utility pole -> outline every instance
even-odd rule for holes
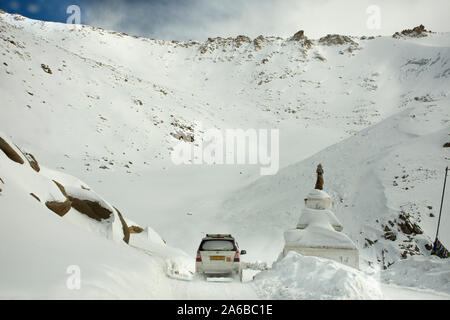
[[[446,181],[448,170],[448,165],[445,170],[445,174],[443,190],[441,200],[439,215],[437,228],[435,240],[435,242],[438,237],[438,234],[440,225],[441,215],[442,211],[443,201],[445,193]]]

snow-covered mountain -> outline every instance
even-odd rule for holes
[[[448,263],[429,256],[429,246],[434,238],[444,170],[450,156],[444,144],[449,141],[450,33],[431,33],[421,28],[406,30],[391,37],[354,37],[332,34],[317,40],[309,39],[301,30],[288,39],[270,36],[226,38],[211,38],[203,43],[147,39],[87,26],[58,24],[33,20],[0,12],[0,127],[2,140],[23,159],[23,165],[0,153],[0,210],[2,214],[2,259],[12,262],[2,267],[0,297],[82,297],[209,298],[216,284],[189,286],[168,278],[193,269],[190,263],[204,232],[231,232],[248,252],[247,260],[272,263],[283,248],[283,231],[295,225],[305,196],[314,185],[315,165],[322,163],[325,170],[325,188],[334,199],[336,214],[343,224],[345,231],[359,246],[363,271],[372,275],[386,268],[381,275],[383,282],[410,286],[392,268],[402,264],[404,271],[420,262],[433,265],[437,279],[449,281]],[[280,170],[277,175],[261,177],[257,165],[174,165],[169,154],[182,137],[194,137],[185,143],[199,143],[204,129],[278,128],[280,132]],[[62,203],[70,199],[91,200],[112,213],[98,222],[70,205],[62,218],[49,209],[45,202]],[[236,283],[216,297],[231,296],[239,298],[280,297],[278,293],[260,294],[265,285],[260,282],[253,291],[251,282],[241,286]],[[66,291],[66,265],[80,265],[88,291]],[[449,246],[450,219],[445,216],[445,209],[439,238]],[[449,286],[436,286],[430,281],[416,285],[449,293]],[[33,157],[41,164],[39,173],[26,163]],[[143,229],[142,233],[128,233],[132,225]],[[283,261],[278,268],[286,268],[290,262]],[[368,297],[352,293],[349,297]],[[128,245],[123,240],[128,234]]]

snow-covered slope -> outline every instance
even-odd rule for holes
[[[315,166],[321,161],[325,169],[325,189],[335,200],[335,211],[346,232],[357,245],[367,266],[385,267],[411,254],[429,254],[425,247],[434,236],[443,170],[449,159],[448,150],[441,147],[448,140],[450,34],[431,33],[419,38],[407,36],[366,38],[329,36],[316,40],[308,39],[301,32],[289,39],[267,36],[250,39],[244,36],[226,39],[212,38],[204,43],[165,41],[141,38],[87,26],[56,24],[0,13],[0,128],[3,137],[30,152],[46,166],[39,174],[32,170],[4,171],[12,165],[3,155],[0,177],[21,185],[8,192],[10,183],[0,186],[0,211],[13,212],[16,205],[25,210],[28,205],[59,225],[59,217],[30,196],[30,192],[41,193],[42,199],[64,200],[53,180],[66,182],[68,193],[87,196],[82,186],[101,193],[106,206],[118,215],[109,202],[121,210],[128,224],[148,226],[147,235],[131,235],[130,245],[142,248],[137,252],[122,242],[120,218],[115,219],[115,232],[70,210],[63,228],[86,227],[109,248],[120,246],[128,254],[133,268],[146,268],[147,262],[161,269],[173,263],[187,271],[185,253],[173,248],[164,248],[154,230],[173,247],[179,248],[193,257],[203,233],[232,232],[238,239],[241,247],[248,250],[247,260],[274,261],[283,246],[283,231],[296,225],[305,194],[313,187]],[[260,177],[258,166],[203,166],[195,165],[175,166],[169,156],[180,135],[195,137],[195,142],[201,141],[201,131],[210,128],[280,128],[280,170],[276,176]],[[10,229],[8,234],[25,246],[31,237],[21,238]],[[31,212],[27,211],[26,216],[13,218],[16,225],[27,221]],[[171,294],[159,289],[148,297],[166,297]],[[41,250],[53,247],[51,240],[46,238]],[[118,273],[129,262],[116,261]],[[450,229],[448,220],[443,219],[442,230]],[[444,230],[441,236],[444,243],[450,244]],[[158,256],[155,261],[148,257],[149,250]],[[167,277],[163,279],[158,288],[165,288]],[[31,225],[29,235],[37,236]],[[73,246],[78,235],[73,231]]]
[[[116,208],[110,205],[84,183],[69,175],[48,169],[42,166],[35,157],[14,145],[4,134],[0,134],[0,185],[2,221],[0,228],[2,239],[1,254],[3,263],[0,274],[0,298],[68,298],[72,299],[85,298],[163,298],[173,298],[173,294],[166,293],[170,286],[166,281],[166,276],[191,278],[194,270],[192,259],[180,250],[169,247],[151,228],[142,229],[139,225],[126,220]]]
[[[318,163],[322,163],[325,171],[325,188],[335,201],[335,211],[344,226],[344,230],[358,245],[364,258],[371,264],[378,261],[382,266],[386,267],[401,258],[416,254],[430,254],[424,246],[433,242],[437,224],[437,219],[445,167],[448,163],[448,149],[442,147],[449,137],[445,119],[449,119],[448,99],[432,102],[432,112],[421,102],[411,103],[411,107],[372,127],[365,129],[353,137],[330,147],[303,161],[282,170],[275,176],[265,177],[239,191],[225,202],[226,212],[222,219],[235,222],[240,234],[251,234],[251,238],[265,239],[267,234],[275,235],[295,225],[302,207],[302,197],[313,185],[315,181],[313,168]],[[449,219],[444,216],[441,227],[441,240],[448,244]],[[266,242],[275,257],[284,240],[277,238],[276,242],[270,240]],[[422,121],[436,132],[422,134],[412,133],[417,128],[422,128]],[[275,192],[282,188],[284,192]]]

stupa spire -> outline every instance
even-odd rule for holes
[[[320,163],[317,167],[316,171],[317,175],[317,181],[316,179],[315,189],[322,190],[323,190],[324,180],[323,175],[324,171],[321,164]]]

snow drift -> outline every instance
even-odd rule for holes
[[[383,297],[378,281],[355,269],[330,260],[317,257],[306,256],[290,251],[287,255],[274,264],[271,270],[261,272],[255,277],[254,284],[257,292],[261,298],[268,299],[382,299]]]

